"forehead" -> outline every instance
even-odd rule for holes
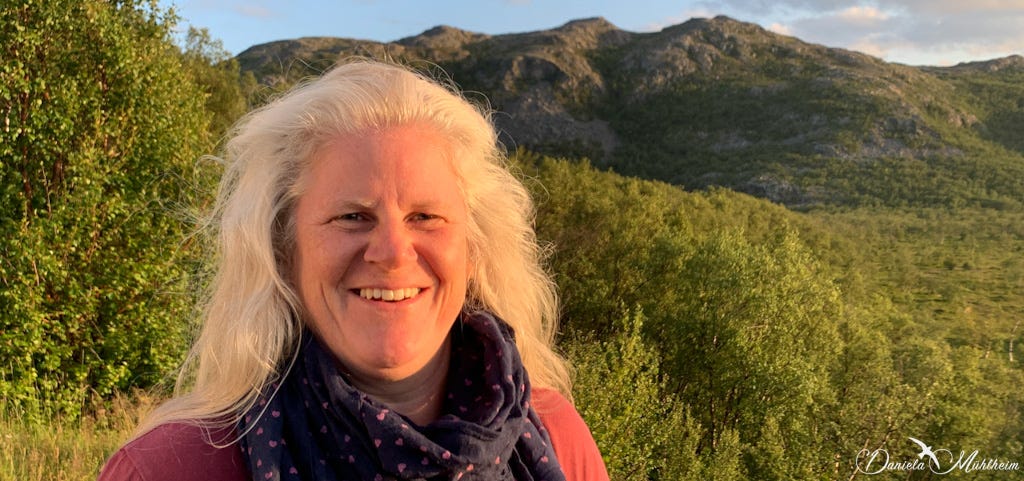
[[[346,197],[352,201],[375,201],[382,196],[391,196],[401,200],[415,197],[417,201],[432,199],[451,201],[453,195],[461,199],[461,182],[454,165],[455,145],[435,129],[415,124],[369,130],[336,136],[328,140],[316,151],[306,172],[306,193],[336,197]]]

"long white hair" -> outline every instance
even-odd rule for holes
[[[532,226],[534,207],[526,188],[511,174],[487,111],[475,107],[453,89],[402,66],[365,60],[345,62],[316,79],[301,84],[277,100],[246,115],[235,127],[224,151],[225,169],[211,224],[219,246],[216,271],[204,305],[202,329],[179,375],[175,397],[157,408],[139,427],[139,434],[165,422],[234,423],[251,406],[258,394],[281,374],[280,367],[295,355],[302,330],[301,305],[285,274],[293,246],[293,205],[302,192],[299,182],[316,149],[340,135],[413,123],[432,127],[452,142],[455,153],[455,168],[469,213],[469,246],[473,269],[465,309],[486,309],[498,315],[514,329],[518,347],[533,384],[569,394],[569,378],[566,361],[553,350],[558,310],[555,286],[541,265],[541,253]]]

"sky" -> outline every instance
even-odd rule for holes
[[[911,65],[947,65],[1003,57],[1013,54],[1024,55],[1024,0],[722,0],[715,2],[699,0],[359,0],[159,0],[164,8],[173,5],[183,24],[207,29],[233,55],[259,43],[310,36],[331,36],[387,42],[413,36],[440,24],[485,34],[517,33],[549,29],[579,18],[603,17],[624,31],[651,32],[698,17],[725,15],[812,43],[855,50],[890,61]]]

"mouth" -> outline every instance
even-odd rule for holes
[[[353,290],[361,297],[368,300],[391,302],[397,302],[412,298],[416,296],[420,293],[421,289],[413,286],[408,288],[387,289],[379,288],[364,288]]]

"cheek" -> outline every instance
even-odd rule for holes
[[[353,258],[353,250],[350,245],[338,240],[329,240],[319,239],[312,242],[305,242],[297,241],[292,258],[292,283],[302,296],[319,292],[322,287],[334,287],[344,276],[348,271]]]
[[[442,241],[428,243],[428,252],[426,259],[434,271],[446,281],[453,284],[464,285],[469,278],[472,266],[467,244],[464,236],[452,235]]]
[[[444,271],[439,274],[443,283],[447,284],[447,288],[442,289],[439,293],[441,305],[440,321],[452,319],[462,310],[470,295],[469,288],[469,279],[471,275],[468,259],[465,251],[451,253],[443,259]]]

